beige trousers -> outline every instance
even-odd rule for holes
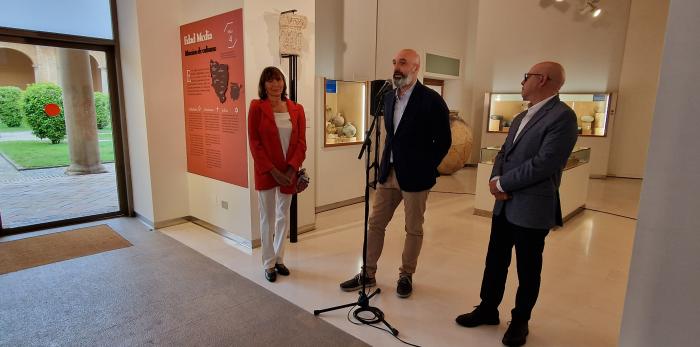
[[[399,269],[400,274],[413,274],[416,270],[418,257],[422,247],[424,215],[429,190],[418,192],[407,192],[400,189],[394,170],[391,168],[387,181],[383,184],[377,184],[371,213],[369,218],[366,267],[368,277],[374,277],[377,270],[377,263],[381,255],[383,247],[386,227],[391,220],[396,209],[400,202],[404,200],[405,224],[406,233],[402,257],[402,265]]]

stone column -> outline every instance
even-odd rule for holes
[[[107,94],[109,94],[109,87],[108,72],[106,67],[99,67],[99,69],[101,76],[101,85],[102,89],[101,92]]]
[[[37,83],[41,81],[40,69],[40,65],[36,64],[34,64],[32,65],[34,72],[34,79],[35,83]]]
[[[63,95],[63,102],[71,165],[65,170],[68,175],[79,175],[106,172],[104,166],[100,163],[96,119],[90,62],[88,52],[84,50],[58,48],[58,61],[60,66],[61,84]]]

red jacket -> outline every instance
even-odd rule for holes
[[[305,158],[306,147],[305,132],[305,116],[303,106],[290,100],[286,101],[292,125],[292,130],[286,158],[284,156],[277,126],[275,122],[274,114],[269,100],[256,100],[251,101],[248,118],[248,127],[249,143],[254,163],[255,185],[255,190],[266,190],[271,189],[279,185],[272,176],[270,172],[274,166],[283,173],[287,171],[289,165],[296,171],[299,170]],[[296,176],[291,185],[281,187],[281,193],[291,194],[295,193],[296,183]]]

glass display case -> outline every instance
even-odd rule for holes
[[[578,119],[579,136],[594,136],[603,137],[607,135],[607,126],[609,117],[613,114],[612,105],[613,93],[577,93],[575,94],[559,94],[560,100],[569,105],[575,112]],[[515,93],[487,93],[485,103],[489,106],[485,108],[487,115],[487,132],[496,133],[507,133],[514,118],[520,113],[528,109],[528,102],[522,100],[521,94]]]
[[[368,82],[347,81],[324,79],[324,147],[360,144],[364,141],[365,128],[368,111]]]
[[[590,154],[591,150],[587,147],[575,147],[572,152],[568,159],[564,170],[567,170],[589,162],[590,158]],[[485,164],[489,164],[493,165],[496,157],[501,147],[499,146],[492,146],[488,147],[481,148],[480,153],[480,163]]]
[[[496,157],[501,148],[501,146],[488,146],[490,147],[485,147],[480,149],[480,163],[489,164],[494,164],[495,160]]]
[[[591,149],[588,147],[575,147],[572,152],[568,159],[564,171],[587,163],[590,161],[590,157]]]

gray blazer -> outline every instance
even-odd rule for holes
[[[516,116],[512,123],[507,137],[495,160],[491,177],[500,176],[500,184],[502,189],[513,197],[507,201],[495,201],[494,215],[500,215],[505,207],[506,219],[511,223],[523,227],[535,229],[550,229],[556,225],[563,225],[559,194],[562,171],[577,140],[577,118],[573,110],[560,100],[557,95],[545,104],[527,123],[514,144],[514,138],[526,111]]]

